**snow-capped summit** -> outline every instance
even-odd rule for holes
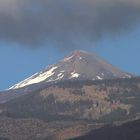
[[[131,78],[132,76],[132,75],[122,71],[105,62],[104,60],[100,59],[97,55],[93,53],[89,53],[84,51],[75,51],[69,55],[62,60],[55,64],[50,66],[42,71],[39,72],[26,79],[8,89],[16,89],[24,87],[29,85],[38,83],[43,82],[47,83],[50,82],[55,82],[65,80],[101,80],[105,79],[122,78]]]

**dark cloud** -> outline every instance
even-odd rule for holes
[[[127,31],[132,28],[134,24],[138,22],[140,18],[140,0],[79,0],[21,0],[0,0],[0,40],[8,42],[14,42],[22,44],[28,46],[33,47],[37,47],[42,45],[47,42],[51,42],[56,43],[59,48],[59,46],[63,47],[72,46],[74,47],[84,41],[91,42],[99,39],[103,36],[109,34],[113,35],[118,33]]]

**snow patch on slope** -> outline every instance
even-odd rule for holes
[[[71,60],[73,57],[73,55],[64,59],[64,62]]]
[[[59,74],[58,74],[56,79],[51,78],[46,82],[51,82],[61,80],[64,76],[65,75],[61,73]]]
[[[97,77],[97,79],[102,80],[104,79],[99,76],[95,76]]]
[[[59,75],[58,73],[58,78],[54,80],[59,80],[63,78],[64,76],[64,74],[60,73]],[[60,74],[61,74],[61,75],[60,76]]]
[[[79,74],[74,71],[74,72],[71,73],[71,78],[77,78],[81,75]]]
[[[55,74],[54,70],[58,68],[56,65],[55,67],[53,67],[47,71],[43,73],[37,73],[27,79],[26,79],[23,81],[15,85],[8,89],[15,89],[27,86],[28,85],[29,85],[41,82],[45,80],[54,74]]]

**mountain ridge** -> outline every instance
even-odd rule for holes
[[[42,82],[48,83],[51,82],[55,82],[65,80],[101,80],[105,79],[122,78],[131,78],[132,76],[133,75],[122,71],[107,63],[96,55],[95,53],[90,53],[85,51],[79,50],[81,51],[75,51],[68,55],[63,59],[59,61],[55,64],[49,66],[41,71],[36,73],[28,78],[16,84],[8,89],[8,90],[12,89],[16,89],[24,87],[29,85],[36,84]]]

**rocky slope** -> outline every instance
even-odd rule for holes
[[[42,82],[48,83],[49,82],[55,82],[67,80],[100,80],[104,79],[123,78],[129,78],[133,76],[114,67],[103,60],[93,53],[89,53],[84,51],[76,51],[66,57],[62,60],[58,61],[58,63],[52,65],[48,67],[48,68],[41,71],[24,80],[17,84],[11,87],[10,89],[16,89],[24,87],[30,85]]]
[[[102,117],[107,120],[115,120],[120,119],[124,120],[130,117],[130,118],[139,116],[140,108],[139,110],[140,88],[140,78],[134,78],[132,79],[120,79],[97,81],[67,81],[55,84],[51,86],[44,88],[23,96],[15,99],[3,104],[0,106],[1,114],[7,114],[12,117],[18,118],[19,117],[36,117],[47,120],[56,118],[59,119],[77,119],[98,120],[102,120]]]
[[[129,78],[133,77],[133,75],[122,71],[114,67],[103,60],[93,53],[89,53],[84,51],[75,51],[61,60],[57,63],[52,65],[28,78],[13,86],[8,89],[8,90],[0,92],[0,103],[2,103],[12,99],[28,93],[33,92],[41,88],[43,89],[44,87],[63,81],[72,81],[77,80],[75,81],[84,80],[102,80],[106,79],[125,78]]]
[[[110,124],[116,122],[120,124],[126,122],[135,120],[140,118],[140,102],[139,104],[140,96],[140,78],[134,78],[130,79],[119,79],[96,81],[89,80],[83,81],[68,81],[57,83],[53,85],[22,96],[12,100],[0,105],[0,124],[0,137],[7,138],[13,140],[18,140],[20,136],[20,140],[35,140],[50,139],[50,133],[53,140],[62,139],[60,140],[76,137],[82,135],[90,131],[103,125]]]

